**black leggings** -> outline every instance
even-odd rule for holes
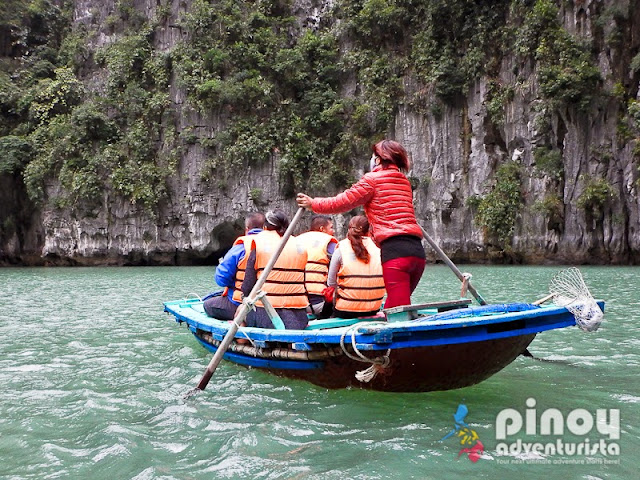
[[[208,316],[221,320],[233,320],[237,307],[238,306],[231,302],[227,296],[215,296],[204,301],[203,305],[204,309]]]

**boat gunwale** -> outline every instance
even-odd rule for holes
[[[263,343],[316,344],[337,344],[343,336],[348,335],[348,342],[352,340],[352,335],[347,334],[361,324],[355,333],[355,341],[359,349],[368,350],[379,350],[389,348],[407,348],[419,346],[453,344],[522,335],[575,325],[575,320],[565,307],[552,306],[541,306],[523,303],[513,303],[474,307],[469,307],[441,313],[415,320],[388,323],[382,320],[376,325],[371,325],[373,318],[347,326],[313,330],[282,330],[245,327],[241,330],[253,341]],[[165,311],[174,315],[178,323],[186,322],[194,334],[198,330],[209,332],[216,338],[223,338],[229,327],[229,322],[207,317],[204,313],[191,308],[199,300],[177,301],[165,302]],[[477,330],[486,327],[491,328],[525,319],[528,323],[522,328],[499,330],[491,333]],[[515,309],[516,311],[499,312],[500,309]],[[245,336],[241,333],[235,336],[240,339]],[[186,315],[187,308],[194,316]],[[603,302],[598,303],[604,308]]]

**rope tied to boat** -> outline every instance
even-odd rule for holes
[[[264,291],[259,291],[257,295],[252,299],[249,297],[244,297],[242,301],[242,302],[246,307],[249,311],[256,311],[256,305],[257,301],[261,299],[264,295]]]
[[[367,322],[353,325],[344,331],[340,340],[340,345],[342,350],[346,356],[353,360],[365,363],[372,363],[369,367],[363,370],[356,372],[355,377],[358,381],[368,383],[380,372],[384,371],[390,364],[390,358],[391,348],[381,357],[370,358],[361,353],[357,347],[356,340],[356,336],[360,328],[365,327],[369,327],[375,325],[385,325],[387,322]],[[346,335],[351,331],[351,346],[356,355],[351,354],[347,349],[345,345],[345,341]]]
[[[244,297],[242,301],[248,311],[256,311],[256,303],[263,298],[266,294],[264,291],[260,290],[252,300],[250,297]],[[260,349],[257,347],[255,343],[245,331],[241,324],[238,324],[236,319],[240,317],[234,316],[233,322],[237,325],[238,329],[238,333],[241,333],[245,339],[247,339],[255,349],[256,353],[253,355],[257,357]],[[241,323],[245,321],[243,320]]]

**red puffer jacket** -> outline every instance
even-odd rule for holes
[[[392,165],[384,169],[380,166],[375,167],[372,172],[366,174],[355,184],[344,192],[334,197],[320,198],[314,198],[312,205],[312,210],[317,213],[329,214],[346,212],[362,204],[370,224],[370,231],[373,238],[378,245],[383,241],[393,236],[402,235],[412,235],[422,239],[421,229],[416,221],[413,205],[413,200],[411,187],[407,178],[397,167]]]

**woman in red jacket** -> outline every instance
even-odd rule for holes
[[[422,231],[416,221],[411,186],[404,173],[409,170],[410,165],[406,150],[397,141],[383,140],[373,146],[373,154],[371,158],[371,171],[363,176],[358,182],[344,192],[334,197],[322,198],[312,198],[300,192],[297,197],[298,205],[317,213],[332,214],[345,212],[362,205],[370,225],[370,232],[376,244],[380,247],[385,287],[387,291],[387,298],[384,308],[411,304],[410,296],[418,284],[425,267],[425,253],[421,243]]]

